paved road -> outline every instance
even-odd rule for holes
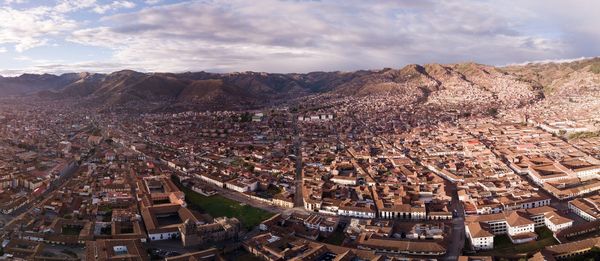
[[[457,260],[462,253],[464,246],[465,238],[464,213],[464,209],[462,204],[459,200],[455,188],[453,194],[453,199],[451,205],[451,209],[457,213],[457,216],[452,218],[452,229],[451,240],[447,248],[447,252],[443,259],[444,260]]]
[[[302,191],[303,179],[303,164],[302,160],[303,160],[302,154],[301,141],[299,134],[298,122],[297,121],[297,117],[294,113],[292,116],[293,117],[294,131],[294,147],[296,158],[295,168],[296,173],[295,180],[295,184],[296,188],[294,202],[294,207],[299,208],[304,208],[304,203]]]
[[[296,169],[296,177],[295,182],[296,188],[295,192],[294,205],[296,207],[304,207],[303,193],[302,189],[303,183],[302,157],[301,152],[299,144],[296,148],[297,148]]]

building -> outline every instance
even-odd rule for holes
[[[596,195],[591,197],[579,198],[575,199],[568,202],[569,209],[579,216],[588,221],[593,221],[597,220],[600,216],[600,195]]]
[[[213,184],[219,187],[224,187],[225,182],[226,182],[229,180],[231,180],[231,178],[223,175],[219,175],[201,174],[196,174],[197,177],[205,182]]]
[[[376,213],[375,206],[372,204],[367,203],[365,204],[361,203],[357,203],[353,204],[348,203],[346,204],[342,204],[339,206],[338,213],[339,215],[344,216],[363,218],[374,218],[376,217]]]
[[[164,240],[176,238],[180,236],[179,226],[186,220],[191,219],[196,219],[193,213],[188,209],[176,204],[168,204],[164,205],[160,205],[142,208],[142,215],[148,236],[151,241]]]
[[[494,238],[494,234],[490,233],[488,229],[482,229],[480,222],[474,222],[465,226],[465,230],[467,238],[469,238],[471,244],[475,250],[486,250],[493,249]]]
[[[211,248],[202,251],[194,252],[181,255],[173,257],[167,257],[166,256],[165,261],[225,261],[225,259],[219,254],[219,250],[215,248]]]
[[[545,214],[544,218],[544,222],[547,228],[551,230],[551,231],[555,233],[563,229],[570,228],[573,224],[573,220],[561,216],[554,212],[549,213]]]
[[[465,226],[466,234],[473,246],[475,250],[493,249],[493,235],[501,235],[506,234],[514,244],[526,243],[537,239],[537,235],[534,228],[545,226],[552,231],[556,233],[573,225],[573,220],[569,219],[558,214],[554,208],[547,206],[499,213],[486,215],[468,216],[465,219]]]
[[[132,261],[150,261],[147,251],[139,240],[131,239],[99,239],[95,241],[87,241],[85,253],[86,255],[86,260],[111,261],[131,260]]]
[[[258,182],[256,179],[236,178],[238,179],[231,180],[226,182],[225,185],[226,188],[242,193],[256,191],[258,187]]]
[[[446,248],[437,241],[426,242],[420,241],[413,241],[399,240],[387,238],[383,238],[366,233],[362,233],[357,240],[358,249],[371,250],[378,254],[401,255],[408,255],[432,257],[444,255],[446,252]]]
[[[296,194],[291,193],[284,192],[277,194],[273,197],[272,202],[273,205],[278,206],[284,208],[293,208],[294,206],[294,195]]]
[[[547,252],[557,259],[567,259],[575,257],[579,255],[585,254],[590,252],[594,248],[600,248],[600,237],[595,237],[578,241],[554,245],[546,247],[545,250]]]
[[[205,224],[200,222],[196,219],[187,219],[183,224],[179,226],[179,233],[181,236],[181,240],[184,247],[195,246],[201,245],[210,242],[218,242],[231,239],[236,239],[240,230],[241,224],[239,220],[235,218],[220,217],[214,220],[214,222]]]
[[[521,213],[515,211],[510,213],[506,218],[506,223],[507,233],[512,243],[517,244],[526,243],[537,239],[537,235],[535,232],[535,222],[528,218],[523,216]]]
[[[271,233],[265,233],[253,237],[243,242],[243,246],[245,250],[263,260],[269,261],[292,260],[320,261],[321,260],[354,260],[377,261],[381,261],[385,260],[383,256],[377,254],[373,251],[351,248],[337,246],[310,241],[292,236],[282,236]]]

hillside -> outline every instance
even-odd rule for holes
[[[0,95],[29,95],[37,93],[40,97],[52,99],[66,99],[73,98],[84,99],[100,106],[126,106],[130,104],[151,104],[157,108],[204,109],[232,109],[255,108],[309,95],[325,93],[347,96],[391,95],[400,97],[409,103],[458,107],[466,106],[486,108],[513,109],[551,100],[562,101],[596,96],[600,91],[600,58],[595,58],[571,63],[544,63],[502,67],[496,67],[474,63],[409,65],[399,69],[388,68],[380,70],[348,72],[323,72],[280,74],[245,72],[220,74],[203,72],[187,73],[144,73],[127,70],[106,74],[80,73],[56,76],[47,74],[41,75],[26,74],[18,77],[0,77]]]
[[[46,90],[58,90],[81,79],[83,74],[69,73],[71,74],[64,74],[59,76],[48,74],[44,74],[40,75],[36,74],[26,74],[16,77],[0,77],[0,95],[6,96],[13,95],[24,95]]]

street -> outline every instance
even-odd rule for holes
[[[292,115],[293,119],[292,120],[294,124],[294,148],[296,157],[295,170],[296,173],[295,178],[295,184],[296,188],[294,202],[294,207],[299,208],[304,208],[304,201],[302,192],[303,180],[303,174],[301,140],[299,134],[298,124],[296,115],[294,114]]]
[[[464,246],[465,241],[464,210],[463,206],[458,199],[458,197],[455,188],[453,192],[451,207],[452,211],[456,211],[458,216],[456,217],[453,216],[452,223],[452,228],[451,239],[449,244],[447,248],[447,252],[443,259],[444,260],[457,260],[462,253]]]

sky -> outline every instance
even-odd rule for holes
[[[397,68],[410,64],[475,62],[493,65],[517,64],[532,61],[569,59],[600,56],[600,1],[525,0],[455,0],[451,1],[413,0],[398,1],[330,0],[202,0],[193,1],[173,0],[0,0],[0,75],[9,76],[25,73],[110,72],[127,69],[149,72],[174,72],[197,71],[224,72],[249,71],[278,72],[349,71],[364,69]]]

